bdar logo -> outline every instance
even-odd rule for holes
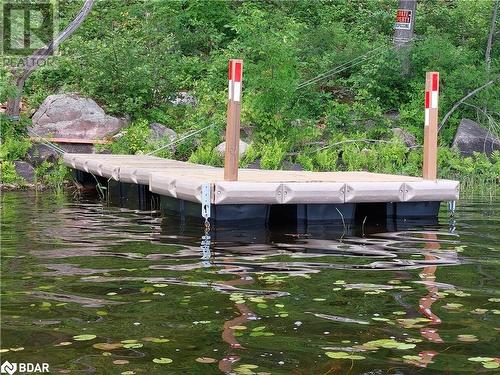
[[[10,363],[9,361],[5,361],[0,367],[1,374],[2,373],[7,373],[11,375],[13,375],[17,370],[17,364],[15,363]]]

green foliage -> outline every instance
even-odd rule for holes
[[[222,166],[222,159],[220,155],[211,145],[202,145],[195,150],[190,156],[188,161],[195,163],[204,164],[214,166]]]
[[[250,144],[242,158],[240,158],[239,167],[243,168],[247,167],[252,163],[256,161],[261,155],[261,150],[260,152],[258,145],[257,148],[253,142],[252,144]]]
[[[131,154],[144,153],[151,150],[148,144],[150,132],[148,121],[139,121],[131,124],[121,132],[124,134],[109,146],[112,153],[121,154]]]
[[[310,171],[314,170],[314,161],[312,157],[309,154],[305,153],[299,153],[296,157],[296,162],[305,170]]]
[[[144,154],[156,150],[172,141],[166,136],[162,139],[154,142],[151,137],[151,130],[148,122],[144,120],[140,120],[132,123],[122,131],[123,134],[115,141],[109,145],[104,145],[99,147],[100,150],[109,150],[115,154]],[[172,148],[168,147],[154,154],[157,156],[164,157],[172,157]]]
[[[338,153],[336,150],[326,149],[315,153],[314,161],[315,169],[322,171],[334,171],[337,169]]]
[[[53,188],[57,190],[62,188],[64,184],[70,177],[70,169],[67,167],[60,161],[53,163],[45,161],[41,164],[35,168],[35,178],[36,182],[47,186]]]
[[[5,160],[18,160],[24,157],[31,146],[31,142],[25,138],[18,138],[14,136],[7,136],[2,142],[0,146],[0,159]]]
[[[260,167],[263,169],[275,170],[281,168],[283,160],[284,160],[288,147],[287,143],[276,139],[275,139],[268,143],[264,143],[260,145],[261,153]]]
[[[16,89],[11,80],[11,76],[7,69],[3,66],[0,66],[0,103],[7,101],[8,98],[16,94]]]
[[[14,122],[10,121],[2,114],[0,114],[0,160],[19,160],[25,156],[31,146],[31,143],[26,135],[26,128],[27,122],[25,118],[22,118],[20,122]]]
[[[1,183],[6,184],[21,184],[25,183],[25,181],[22,177],[17,174],[14,163],[11,161],[4,161],[0,163],[1,170],[0,171],[0,177]]]
[[[484,64],[484,52],[491,18],[492,2],[463,0],[443,1],[421,0],[417,9],[416,32],[419,38],[406,49],[411,68],[408,74],[401,74],[401,60],[404,54],[392,49],[393,24],[397,0],[347,1],[248,1],[240,2],[201,0],[177,1],[107,0],[96,2],[95,8],[80,28],[61,45],[59,58],[34,72],[25,89],[27,106],[36,107],[47,95],[57,92],[77,92],[94,98],[109,112],[130,117],[132,122],[122,137],[107,147],[113,153],[133,154],[150,152],[169,141],[151,142],[148,123],[161,122],[180,134],[212,125],[210,129],[157,155],[220,166],[221,159],[212,149],[223,139],[226,116],[227,86],[227,59],[243,58],[244,66],[241,129],[253,145],[239,164],[244,167],[260,159],[262,168],[280,169],[288,154],[295,155],[294,161],[309,170],[361,170],[419,175],[422,156],[420,148],[409,150],[400,142],[389,138],[390,127],[401,127],[415,135],[418,143],[422,145],[424,80],[426,71],[437,70],[441,76],[440,114],[444,114],[464,95],[500,73],[499,48],[493,48],[491,73],[487,75]],[[496,162],[477,157],[463,159],[448,149],[460,119],[466,117],[477,119],[497,133],[500,108],[500,85],[492,85],[458,108],[440,134],[440,143],[445,154],[440,160],[443,175],[469,175],[488,172]],[[19,129],[2,129],[1,156],[6,159],[21,158],[28,146]],[[69,0],[61,0],[59,6],[61,24],[66,25],[75,15],[82,4]],[[14,92],[8,71],[0,67],[0,102]],[[197,106],[171,104],[180,91],[194,94]],[[325,78],[307,85],[300,84],[329,71],[334,71]],[[336,143],[340,143],[318,152],[314,145]],[[359,139],[378,140],[383,142],[345,142]],[[370,59],[353,60],[369,53]],[[344,67],[336,73],[334,67]]]

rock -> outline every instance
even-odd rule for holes
[[[489,156],[494,150],[500,150],[500,140],[486,129],[470,119],[463,118],[460,123],[453,141],[452,147],[458,149],[463,156],[471,156],[475,152],[485,153]]]
[[[48,96],[32,117],[32,126],[29,128],[33,136],[39,136],[55,138],[67,138],[78,139],[99,140],[110,137],[118,132],[127,124],[127,120],[114,117],[107,115],[101,107],[92,99],[81,97],[75,94],[60,94]]]
[[[197,103],[196,98],[186,91],[182,91],[178,93],[176,97],[170,101],[174,106],[184,105],[188,105],[195,106]]]
[[[149,125],[150,129],[150,138],[151,140],[157,142],[155,141],[168,140],[166,139],[167,137],[170,142],[177,138],[177,133],[173,130],[160,123],[152,123]]]
[[[408,147],[413,147],[417,146],[417,144],[416,137],[412,134],[405,130],[401,128],[393,128],[392,131],[394,136],[398,138],[404,142]]]
[[[289,161],[285,160],[282,164],[282,168],[283,170],[298,171],[302,171],[304,170],[302,166],[301,165],[297,163],[293,163]]]
[[[14,161],[15,169],[17,174],[29,183],[33,182],[35,178],[35,171],[34,167],[30,164],[24,161]]]
[[[395,110],[391,110],[384,113],[384,117],[390,121],[392,122],[396,122],[399,121],[400,117],[399,111]]]
[[[56,162],[60,155],[53,149],[44,144],[40,143],[34,143],[27,153],[26,158],[30,163],[36,166],[41,165],[45,160],[52,163]],[[94,153],[95,151],[94,146],[90,144],[61,143],[60,143],[58,143],[57,146],[67,152],[72,153]]]
[[[112,136],[111,139],[113,141],[115,141],[123,137],[126,133],[122,131]]]
[[[261,169],[260,165],[261,159],[257,159],[255,160],[246,167],[249,169]]]
[[[242,157],[245,153],[247,150],[249,146],[249,144],[241,140],[239,142],[239,156]],[[216,146],[215,151],[221,155],[223,157],[225,156],[225,152],[226,142],[223,142]]]
[[[54,150],[43,144],[39,143],[34,143],[29,150],[25,158],[32,164],[37,166],[41,164],[45,161],[51,162],[55,162],[58,158],[58,153]]]

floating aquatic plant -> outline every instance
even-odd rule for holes
[[[343,359],[360,360],[365,359],[365,357],[360,355],[354,354],[347,352],[325,352],[325,355],[330,358],[335,359]]]
[[[471,334],[461,334],[457,336],[458,340],[464,342],[475,342],[479,341],[475,335]]]
[[[196,357],[196,362],[207,364],[209,364],[217,362],[217,360],[213,358],[207,357],[198,357],[197,359]]]
[[[94,348],[102,350],[106,350],[106,351],[118,349],[122,347],[124,345],[120,343],[97,343],[93,345]]]
[[[79,335],[73,336],[73,339],[76,341],[87,341],[95,339],[98,336],[91,334],[81,334],[83,335]]]
[[[161,358],[155,358],[152,360],[154,363],[161,364],[169,364],[173,362],[173,360],[169,358],[163,357],[159,357]]]

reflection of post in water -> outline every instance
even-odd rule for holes
[[[250,320],[255,318],[255,315],[245,303],[235,303],[235,307],[239,310],[240,315],[230,320],[226,321],[223,327],[223,331],[221,336],[223,341],[229,344],[231,350],[234,349],[245,349],[238,341],[235,335],[235,329],[233,327],[243,324]],[[229,354],[219,361],[219,369],[226,373],[232,372],[233,364],[239,361],[240,357],[231,353]],[[237,279],[221,282],[224,284],[230,286],[248,285],[254,283],[254,279],[243,274]],[[228,266],[223,266],[227,269],[231,267]]]
[[[235,329],[231,327],[239,326],[248,321],[250,317],[254,317],[254,314],[245,303],[235,303],[235,307],[239,310],[240,315],[232,319],[225,322],[223,327],[223,331],[221,336],[224,342],[228,343],[231,349],[244,349],[242,345],[237,341],[235,334]],[[210,224],[207,218],[205,221],[205,230],[201,240],[201,244],[200,248],[202,252],[201,260],[205,267],[209,267],[213,264],[211,264],[212,253],[210,247],[211,245]],[[240,357],[232,353],[228,353],[223,359],[219,361],[219,369],[226,374],[232,372],[233,364],[239,361]],[[243,274],[237,279],[226,281],[221,281],[221,284],[232,286],[254,284],[254,279]],[[230,266],[224,266],[225,269],[230,269]]]
[[[435,282],[435,275],[437,268],[434,264],[423,268],[423,269],[419,276],[425,283],[428,294],[419,299],[419,310],[426,318],[430,320],[426,327],[421,328],[420,332],[422,336],[430,342],[439,343],[444,343],[434,326],[441,324],[441,319],[432,312],[431,308],[434,302],[441,298],[438,295],[439,290]],[[424,238],[431,241],[426,242],[424,249],[429,250],[425,254],[425,261],[434,261],[438,259],[431,251],[440,249],[440,245],[437,241],[437,235],[434,233],[424,233]],[[438,354],[436,351],[430,350],[419,352],[420,361],[408,361],[420,367],[425,367],[432,362],[433,357]]]

